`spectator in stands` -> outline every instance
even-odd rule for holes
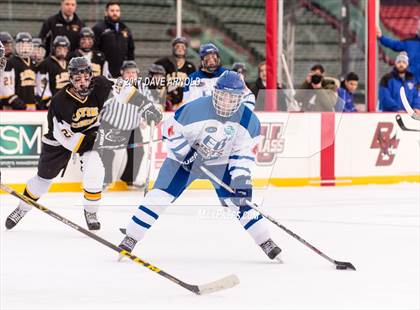
[[[37,67],[44,59],[46,55],[46,51],[42,41],[40,38],[33,38],[32,42],[33,44],[33,51],[31,57],[35,63]]]
[[[359,78],[357,74],[353,72],[349,72],[346,76],[345,80],[341,82],[341,87],[337,90],[338,96],[338,101],[335,108],[335,111],[340,112],[357,112],[354,102],[354,92],[357,90]]]
[[[155,62],[155,64],[162,66],[166,72],[166,84],[167,100],[174,110],[175,108],[182,103],[183,95],[183,87],[189,75],[196,71],[195,65],[187,60],[186,59],[188,44],[186,37],[177,37],[172,42],[172,55],[160,59]]]
[[[50,17],[43,23],[39,36],[43,40],[48,56],[52,49],[52,44],[56,36],[65,36],[69,39],[70,43],[70,48],[72,51],[76,49],[78,45],[79,37],[79,32],[84,25],[84,22],[77,16],[76,11],[77,5],[76,0],[61,0],[61,4],[60,11],[56,14]]]
[[[330,77],[326,78],[324,76],[324,70],[323,66],[318,64],[312,67],[305,80],[297,91],[295,98],[302,106],[302,111],[333,111],[337,102],[337,89],[339,86],[339,81]]]
[[[69,60],[75,57],[83,57],[87,58],[90,62],[92,67],[92,72],[93,76],[103,75],[110,78],[109,67],[108,63],[105,59],[105,55],[101,52],[93,48],[94,44],[95,35],[92,29],[88,27],[83,27],[80,32],[79,48],[69,54]]]
[[[68,64],[67,57],[70,47],[70,43],[67,37],[63,36],[57,36],[54,40],[51,54],[44,60],[40,63],[37,69],[36,80],[36,87],[35,92],[37,99],[37,105],[40,110],[48,108],[51,97],[68,84],[69,82]]]
[[[16,37],[16,54],[10,57],[2,74],[2,78],[0,82],[0,86],[2,97],[2,103],[3,109],[13,109],[18,110],[35,109],[35,96],[34,92],[35,84],[35,65],[31,58],[33,46],[32,41],[32,36],[26,32],[19,32]]]
[[[417,31],[416,36],[410,39],[401,41],[392,39],[383,35],[381,30],[378,26],[377,31],[377,37],[379,38],[379,42],[384,46],[389,48],[397,52],[406,51],[410,60],[410,67],[407,69],[414,74],[417,84],[420,84],[420,17],[418,20]]]
[[[408,70],[409,64],[409,59],[406,52],[402,52],[396,57],[394,69],[389,73],[383,76],[380,82],[379,94],[380,110],[387,112],[404,112],[405,109],[400,96],[400,88],[404,87],[407,98],[410,104],[417,113],[420,113],[420,98],[418,92],[418,88],[416,87],[414,75]]]
[[[121,67],[125,60],[134,60],[134,54],[135,46],[131,31],[121,20],[121,11],[119,2],[115,1],[109,1],[106,5],[104,21],[98,22],[93,28],[95,35],[95,46],[97,49],[105,54],[105,59],[108,61],[110,74],[114,77],[119,76]]]
[[[2,43],[4,47],[5,51],[5,55],[6,59],[8,59],[12,56],[13,52],[13,37],[7,32],[0,32],[0,40]]]
[[[218,48],[213,44],[211,43],[201,44],[199,51],[199,55],[201,59],[201,67],[196,71],[190,75],[188,80],[184,88],[183,104],[189,102],[203,96],[207,96],[211,95],[214,86],[217,80],[223,72],[227,70],[227,69],[221,66],[221,61]]]
[[[254,85],[251,89],[253,94],[254,94],[256,99],[255,110],[258,111],[265,111],[265,93],[267,77],[266,70],[266,62],[264,61],[258,65],[258,77]],[[286,99],[283,92],[278,91],[277,104],[277,111],[287,111]],[[282,88],[277,84],[277,90]]]

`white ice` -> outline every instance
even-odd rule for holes
[[[234,288],[209,295],[197,296],[145,268],[130,261],[117,262],[117,253],[37,210],[33,210],[10,232],[1,227],[1,309],[275,309],[420,309],[419,224],[420,184],[402,184],[389,186],[275,188],[255,192],[255,200],[262,203],[262,208],[286,226],[335,259],[353,262],[358,271],[341,271],[269,222],[273,239],[281,246],[284,265],[269,261],[237,222],[224,214],[216,214],[220,208],[212,191],[189,190],[158,221],[133,253],[188,283],[198,284],[208,282],[233,273],[240,278],[241,283]],[[116,244],[123,238],[117,227],[124,227],[141,200],[141,192],[114,192],[105,194],[100,212],[103,228],[98,234]],[[40,203],[84,226],[80,194],[54,193],[41,198]],[[18,200],[7,195],[1,195],[0,221],[2,226],[6,217],[16,206]]]

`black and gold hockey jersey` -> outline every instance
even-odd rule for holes
[[[29,58],[22,58],[17,56],[13,56],[7,61],[7,65],[1,75],[0,88],[0,97],[2,100],[2,104],[13,107],[15,109],[26,109],[27,105],[35,105],[35,82],[36,78],[35,67],[35,63]]]
[[[54,95],[61,89],[65,87],[69,82],[69,74],[67,68],[68,62],[62,63],[54,56],[50,55],[39,64],[37,68],[36,81],[36,88],[35,92],[38,97],[42,100],[48,100]]]
[[[48,113],[48,132],[43,139],[44,143],[55,146],[61,145],[69,150],[73,152],[78,152],[86,136],[95,131],[99,125],[99,114],[112,89],[112,82],[102,76],[92,78],[93,88],[90,94],[83,100],[73,94],[70,89],[71,85],[69,84],[59,91],[52,97]],[[94,135],[89,135],[91,146],[93,145]]]
[[[75,57],[84,57],[88,59],[91,63],[92,68],[93,76],[96,76],[103,75],[107,77],[110,77],[108,62],[105,60],[105,56],[102,52],[95,50],[93,50],[87,53],[83,53],[78,49],[68,55],[68,59],[70,60]]]

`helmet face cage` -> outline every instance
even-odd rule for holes
[[[233,115],[240,107],[241,101],[243,94],[242,92],[235,92],[223,90],[215,88],[213,92],[213,105],[215,108],[217,115],[224,117],[229,117]]]
[[[34,46],[33,49],[32,57],[34,61],[39,62],[43,60],[45,58],[46,52],[45,48],[41,45],[37,46]]]
[[[3,71],[6,66],[7,61],[5,57],[5,50],[3,45],[0,40],[0,71]]]
[[[71,60],[68,67],[70,83],[71,83],[75,92],[80,96],[85,97],[89,95],[93,88],[93,84],[91,81],[93,75],[92,70],[90,63],[86,58],[80,57],[76,57]]]
[[[21,41],[16,43],[15,48],[17,55],[21,57],[27,58],[31,56],[33,51],[33,43],[30,41]]]

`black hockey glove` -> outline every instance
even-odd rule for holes
[[[141,114],[143,118],[144,118],[148,125],[150,125],[153,120],[157,125],[162,119],[163,115],[161,111],[158,106],[157,106],[151,102],[149,102],[144,105],[141,109]]]
[[[248,176],[238,176],[232,180],[230,185],[235,192],[233,195],[234,195],[231,199],[233,203],[239,207],[244,206],[246,206],[245,200],[247,200],[251,201],[252,199],[252,182],[250,177]]]

